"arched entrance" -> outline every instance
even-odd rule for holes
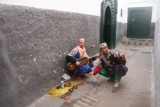
[[[112,47],[110,46],[111,38],[111,11],[109,6],[108,6],[105,13],[105,18],[104,29],[103,42],[106,42],[108,45],[108,47]]]
[[[107,43],[109,48],[111,49],[115,48],[116,38],[116,28],[117,12],[117,0],[103,0],[103,2],[101,4],[101,12],[100,27],[100,42],[103,43],[101,42],[105,42]]]

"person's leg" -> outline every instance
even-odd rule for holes
[[[81,73],[86,73],[87,74],[91,72],[92,71],[90,67],[91,66],[83,65],[81,67],[80,65],[78,72]]]
[[[103,69],[102,66],[97,66],[95,67],[94,67],[92,71],[93,71],[93,75],[95,75],[101,71]]]
[[[114,81],[120,81],[121,79],[121,75],[120,77],[119,73],[116,73],[114,77]]]
[[[111,77],[109,75],[109,71],[106,69],[102,69],[99,73],[99,74],[108,78]]]
[[[89,67],[91,66],[83,65],[79,67],[78,70],[78,74],[81,75],[89,75],[90,72],[91,74],[92,69]]]
[[[114,93],[118,91],[120,83],[121,77],[120,73],[116,72],[114,79],[115,83],[113,88],[112,91]]]
[[[109,75],[109,79],[106,81],[110,82],[114,82],[115,75]]]

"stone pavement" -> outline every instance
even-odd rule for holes
[[[114,83],[112,82],[108,82],[106,77],[100,76],[99,74],[93,77],[89,78],[85,80],[83,85],[79,86],[77,90],[73,93],[72,94],[70,101],[66,101],[61,107],[153,107],[152,104],[151,83],[152,62],[152,46],[137,46],[139,47],[133,46],[128,46],[120,45],[114,50],[123,52],[126,54],[127,64],[126,64],[129,70],[126,76],[122,77],[122,79],[120,84],[120,88],[117,93],[112,93],[111,91]]]

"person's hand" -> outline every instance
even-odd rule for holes
[[[99,53],[95,55],[97,57],[95,58],[100,58],[101,54]]]
[[[88,74],[87,73],[87,77],[91,77],[94,76],[94,72],[93,71]]]
[[[81,65],[79,60],[78,62],[77,60],[76,65],[79,66]]]
[[[91,45],[88,47],[92,48],[95,48],[95,45]]]
[[[93,75],[95,73],[93,71],[89,73],[89,75]]]

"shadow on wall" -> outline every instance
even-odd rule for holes
[[[0,102],[0,107],[18,107],[17,103],[16,105],[17,99],[17,93],[16,76],[16,72],[15,68],[12,64],[9,58],[7,43],[6,37],[4,35],[2,31],[4,30],[5,20],[4,21],[1,17],[0,19],[0,72],[1,70],[0,75],[0,100],[1,104]]]

